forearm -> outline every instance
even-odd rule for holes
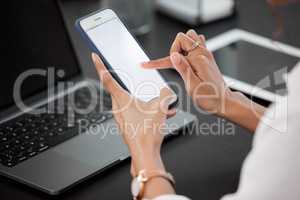
[[[132,155],[132,161],[134,166],[135,174],[138,174],[141,170],[152,171],[166,171],[160,155],[159,150],[152,151],[144,150],[138,155],[137,156],[134,152]],[[148,181],[145,186],[145,189],[143,197],[146,199],[150,199],[154,198],[158,196],[169,194],[174,194],[175,192],[173,187],[170,182],[163,178],[157,177]]]
[[[252,101],[242,94],[243,93],[237,92],[231,92],[231,95],[227,98],[225,108],[226,109],[223,115],[220,115],[223,117],[249,130],[254,133],[258,125],[260,120],[264,113],[266,109],[266,108]]]

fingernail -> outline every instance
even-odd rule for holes
[[[200,35],[201,39],[204,41],[206,41],[206,39],[204,35]]]
[[[98,57],[97,54],[96,55],[93,51],[92,55],[92,59],[94,63],[96,63],[98,58],[96,57]]]
[[[148,63],[146,62],[141,62],[140,64],[142,67],[146,65]]]
[[[172,53],[170,57],[172,62],[174,63],[172,64],[180,64],[181,60],[181,58],[180,54],[176,52],[177,53]]]
[[[195,30],[193,29],[191,29],[187,32],[191,32],[197,34]]]

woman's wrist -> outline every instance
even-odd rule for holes
[[[166,170],[162,161],[160,154],[155,151],[155,153],[149,153],[149,151],[144,152],[146,153],[139,154],[139,156],[138,157],[134,156],[132,158],[132,163],[134,171],[132,173],[133,178],[136,178],[142,171],[148,173],[158,172],[167,174]],[[175,193],[172,183],[165,178],[159,177],[155,177],[157,178],[151,178],[145,183],[144,188],[143,195],[142,197],[146,199],[152,199],[154,198],[162,195],[173,194]]]
[[[154,171],[153,170],[165,171],[165,168],[162,159],[161,160],[160,150],[156,149],[157,150],[149,149],[146,147],[142,149],[137,149],[132,152],[131,153],[132,158],[132,162],[134,169],[134,174],[137,174],[142,170]]]
[[[249,99],[243,94],[240,92],[235,92],[231,91],[225,100],[225,107],[224,111],[220,116],[240,125],[244,127],[253,132],[255,131],[258,124],[266,109],[266,108],[254,102]]]

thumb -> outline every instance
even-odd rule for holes
[[[167,87],[163,87],[165,88],[162,88],[160,92],[159,103],[159,110],[162,111],[163,114],[168,114],[170,104],[174,101],[175,101],[177,97],[176,96],[171,90],[171,89]]]
[[[190,65],[183,55],[182,55],[177,52],[170,54],[170,59],[173,65],[177,72],[181,75],[182,79],[186,80],[188,78],[187,76],[190,70],[192,70]]]
[[[199,79],[193,70],[191,66],[184,56],[176,52],[174,53],[172,53],[170,57],[172,63],[174,67],[184,81],[187,89],[189,91],[193,89],[197,83],[198,83]]]

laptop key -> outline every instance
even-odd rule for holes
[[[7,134],[5,132],[1,130],[0,133],[0,138],[5,136]]]
[[[36,153],[38,152],[32,151],[33,152],[29,153],[29,156],[32,157],[38,154]]]
[[[41,152],[46,150],[50,147],[48,145],[42,144],[44,145],[40,145],[38,151]]]
[[[27,159],[28,157],[24,155],[25,156],[18,157],[17,160],[19,162],[21,162]]]
[[[1,142],[7,142],[8,140],[8,138],[7,137],[3,137],[1,140]]]

